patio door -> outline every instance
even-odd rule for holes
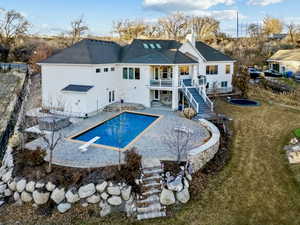
[[[159,74],[160,70],[158,67],[155,67],[154,72],[154,80],[159,80],[160,78]]]
[[[155,90],[154,93],[154,100],[160,100],[160,91],[159,90]]]

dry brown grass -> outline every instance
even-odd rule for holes
[[[51,217],[40,217],[35,214],[31,207],[19,207],[10,206],[2,211],[1,222],[20,221],[24,224],[77,224],[90,225],[103,224],[126,225],[130,224],[177,225],[242,225],[246,224],[261,225],[295,225],[300,224],[300,187],[288,165],[285,155],[282,150],[283,145],[287,142],[287,137],[295,128],[300,127],[300,115],[298,111],[262,102],[262,107],[240,107],[228,104],[221,100],[218,105],[222,112],[234,118],[233,126],[235,134],[232,146],[232,158],[224,170],[209,179],[207,188],[201,193],[194,195],[189,203],[181,207],[175,207],[171,217],[167,218],[140,222],[127,219],[123,216],[117,215],[105,219],[89,215],[93,214],[91,210],[98,212],[96,207],[89,210],[76,208],[63,215],[56,213]],[[259,94],[251,96],[259,99]]]

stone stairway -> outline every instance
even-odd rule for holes
[[[141,186],[142,192],[141,198],[137,200],[136,206],[137,204],[137,219],[140,220],[156,218],[161,217],[166,217],[166,208],[160,204],[160,200],[161,186],[162,188],[161,179],[161,175],[163,172],[160,161],[151,159],[147,160],[144,160],[142,164],[143,164],[142,187]]]

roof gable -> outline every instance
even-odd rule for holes
[[[293,49],[291,50],[280,50],[275,53],[269,60],[270,61],[274,60],[283,61],[300,61],[300,49]]]
[[[196,47],[200,54],[204,57],[206,61],[234,61],[232,58],[215,49],[204,43],[203,42],[197,41],[196,43]]]

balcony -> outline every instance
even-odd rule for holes
[[[173,83],[171,79],[160,79],[158,80],[150,80],[150,87],[172,87],[173,85]]]

